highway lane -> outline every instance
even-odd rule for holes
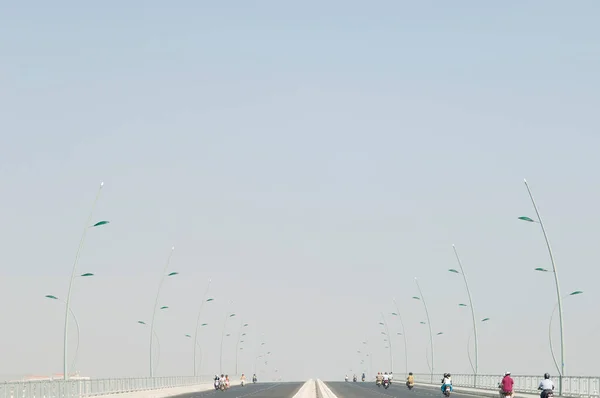
[[[215,390],[177,395],[176,398],[241,398],[245,397],[252,398],[292,398],[304,383],[300,382],[298,383],[258,383],[254,384],[250,383],[243,387],[238,386],[234,386],[225,391],[215,391]]]
[[[428,387],[419,387],[418,383],[413,390],[408,390],[404,384],[394,383],[386,390],[382,387],[377,387],[375,382],[326,382],[326,384],[338,398],[383,398],[387,397],[394,398],[443,398],[441,390]],[[467,395],[454,392],[451,394],[451,398],[474,398],[472,394]]]

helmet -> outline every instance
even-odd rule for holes
[[[505,373],[505,377],[507,375],[511,375],[511,372],[510,371],[506,371]]]
[[[550,375],[547,373],[545,373],[544,376],[545,379],[550,379]]]
[[[451,377],[451,374],[449,373],[447,373],[447,377]]]
[[[411,372],[409,372],[409,375],[413,375],[413,373]]]

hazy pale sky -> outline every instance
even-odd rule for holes
[[[522,178],[529,180],[553,243],[564,295],[579,289],[586,292],[564,302],[568,375],[598,375],[598,279],[599,169],[600,5],[593,1],[434,2],[364,1],[254,1],[205,2],[183,1],[104,1],[93,4],[74,1],[0,3],[0,223],[1,377],[62,372],[63,306],[43,295],[64,296],[79,237],[100,180],[106,182],[94,218],[111,220],[110,225],[90,231],[80,263],[80,272],[95,272],[94,278],[77,280],[72,305],[82,327],[78,369],[89,376],[139,376],[148,374],[148,330],[135,322],[149,320],[158,283],[171,246],[176,245],[171,268],[181,274],[165,283],[160,304],[171,308],[158,316],[156,326],[162,350],[157,375],[186,375],[192,373],[192,344],[183,334],[191,333],[208,279],[213,278],[210,303],[203,314],[204,373],[217,373],[223,319],[229,300],[239,317],[226,330],[236,334],[240,320],[250,323],[239,370],[250,374],[261,332],[272,356],[268,366],[288,379],[339,378],[357,367],[360,341],[370,339],[376,370],[390,370],[379,324],[380,312],[394,312],[392,297],[396,297],[408,332],[410,371],[426,372],[427,330],[413,277],[418,276],[429,307],[436,339],[436,371],[469,372],[466,347],[471,326],[469,311],[457,305],[467,300],[461,278],[445,271],[456,266],[451,245],[456,244],[469,277],[478,318],[493,318],[480,328],[480,373],[555,373],[548,349],[548,322],[556,299],[552,275],[533,272],[534,267],[550,267],[539,226],[517,221],[517,216],[534,214]],[[403,346],[398,335],[393,341],[396,373],[404,372]],[[233,372],[234,344],[225,340],[225,371]],[[391,329],[399,331],[399,321],[389,318]]]

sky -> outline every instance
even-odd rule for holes
[[[110,224],[88,230],[77,273],[92,272],[95,276],[75,280],[71,305],[81,327],[77,367],[82,375],[97,377],[146,376],[149,372],[149,329],[136,322],[150,320],[163,269],[174,245],[169,271],[180,273],[164,282],[158,304],[170,307],[156,315],[155,330],[161,345],[156,376],[193,374],[191,334],[210,278],[210,301],[202,308],[202,374],[218,373],[222,331],[224,372],[234,373],[237,335],[243,322],[249,324],[239,357],[239,371],[252,374],[258,354],[271,352],[268,363],[257,361],[259,377],[271,378],[276,370],[285,380],[336,379],[361,370],[359,350],[371,351],[374,371],[392,370],[380,323],[383,312],[391,334],[395,373],[404,373],[405,353],[394,297],[405,327],[409,371],[427,373],[428,328],[414,279],[418,277],[434,331],[435,372],[469,373],[467,347],[472,324],[462,279],[446,270],[458,267],[451,246],[455,243],[467,275],[477,319],[491,318],[478,326],[480,374],[556,374],[549,349],[549,320],[557,299],[553,274],[534,272],[535,267],[551,268],[540,225],[517,220],[535,214],[522,179],[528,179],[553,247],[563,295],[579,289],[585,293],[564,299],[565,359],[567,375],[600,375],[596,282],[600,276],[596,226],[600,223],[598,176],[600,84],[600,4],[593,1],[445,2],[347,1],[105,1],[94,4],[62,0],[0,3],[0,221],[1,379],[62,373],[64,304],[43,298],[49,294],[65,298],[79,240],[100,182],[105,182],[92,221],[109,220]],[[77,333],[72,321],[69,330],[69,359],[74,354]],[[557,315],[552,328],[554,347],[559,352]]]

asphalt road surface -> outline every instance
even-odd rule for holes
[[[405,384],[393,383],[387,390],[383,387],[377,387],[375,382],[327,382],[326,384],[338,398],[430,398],[444,398],[440,389],[436,389],[429,387],[419,387],[418,383],[412,390],[408,390]],[[474,395],[467,395],[454,392],[450,396],[450,398],[473,398]]]
[[[238,386],[234,386],[225,391],[217,391],[213,390],[202,392],[184,394],[176,396],[176,398],[241,398],[245,397],[252,398],[292,398],[304,383],[259,383],[254,384],[250,383],[243,387]]]

